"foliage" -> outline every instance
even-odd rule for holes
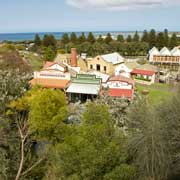
[[[34,40],[34,42],[36,46],[40,46],[41,44],[41,39],[39,35],[37,34],[36,33]]]
[[[51,166],[51,174],[62,179],[108,179],[110,176],[113,180],[117,177],[121,177],[121,179],[133,179],[134,173],[134,168],[130,165],[127,164],[127,155],[124,148],[125,138],[120,132],[116,132],[115,127],[114,129],[112,118],[108,112],[108,108],[104,105],[98,105],[90,103],[87,108],[83,115],[82,122],[80,126],[75,127],[71,134],[65,138],[64,142],[56,145],[54,151],[50,154],[52,159]],[[122,172],[123,170],[123,174],[117,175]]]
[[[57,43],[57,42],[54,36],[52,35],[45,34],[42,41],[43,46],[47,47],[52,46],[50,47],[55,47]]]
[[[31,133],[35,133],[36,137],[40,139],[51,140],[62,139],[61,135],[64,131],[65,127],[64,122],[66,120],[67,116],[67,102],[66,102],[64,94],[59,90],[53,91],[55,90],[46,89],[48,90],[43,90],[36,96],[32,99],[30,111],[29,123],[30,131]]]
[[[56,53],[53,49],[52,47],[47,47],[46,49],[45,47],[44,58],[45,60],[49,61],[53,61],[56,55]]]

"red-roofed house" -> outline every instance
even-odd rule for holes
[[[150,85],[156,82],[155,81],[156,72],[152,70],[147,70],[137,69],[133,69],[133,71],[131,73],[132,78],[138,83],[148,85]]]
[[[116,76],[114,76],[109,79],[107,83],[107,85],[109,89],[109,96],[114,97],[122,97],[130,99],[132,99],[134,94],[134,84],[135,86],[134,80],[131,79],[127,77],[120,75]]]

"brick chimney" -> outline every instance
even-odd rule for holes
[[[77,67],[77,55],[76,48],[71,48],[71,66],[73,67]]]

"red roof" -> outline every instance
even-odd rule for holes
[[[63,67],[64,68],[67,66],[62,63],[58,63],[49,61],[46,61],[43,67],[43,69],[49,68],[50,67],[56,64],[57,64]]]
[[[109,96],[114,97],[119,97],[132,98],[133,94],[133,90],[131,89],[109,89]]]
[[[131,73],[131,74],[135,74],[146,75],[151,76],[155,74],[155,71],[151,70],[144,70],[138,69],[134,69]]]
[[[33,79],[29,82],[32,86],[36,85],[40,85],[47,88],[55,88],[64,89],[68,86],[69,80],[61,79],[53,79],[39,78],[35,78],[37,79]]]
[[[134,85],[134,80],[133,80],[130,78],[120,75],[116,76],[114,76],[109,79],[109,81],[115,81],[128,82],[126,83],[130,84]]]

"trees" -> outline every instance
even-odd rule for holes
[[[124,36],[120,34],[117,36],[117,41],[120,42],[124,42],[125,40],[124,41]]]
[[[178,41],[177,37],[175,33],[173,33],[170,39],[169,43],[169,47],[172,48],[176,47],[178,45]]]
[[[88,42],[92,44],[96,41],[96,40],[92,32],[89,32],[87,39]]]
[[[42,41],[43,46],[47,47],[52,46],[54,49],[56,46],[57,42],[54,36],[52,35],[45,34]]]
[[[104,105],[98,105],[90,103],[87,108],[83,115],[82,120],[82,125],[74,127],[70,134],[65,137],[64,142],[59,144],[55,146],[53,153],[51,153],[52,159],[50,170],[51,169],[50,174],[63,179],[109,179],[116,180],[118,176],[122,179],[128,180],[133,179],[135,170],[133,166],[129,165],[128,166],[126,153],[124,148],[125,142],[125,138],[121,132],[116,132],[115,127],[114,129],[112,118],[108,111],[107,107]]]
[[[164,138],[164,133],[166,133],[163,128],[156,111],[148,103],[146,99],[143,99],[136,103],[135,103],[130,111],[129,118],[128,128],[129,140],[130,144],[129,145],[129,149],[133,157],[138,170],[139,179],[156,179],[163,180],[167,179],[167,177],[169,170],[170,159],[168,145],[167,147],[167,142]]]
[[[70,41],[68,33],[64,33],[61,38],[61,42],[64,46],[65,45],[70,42]]]
[[[34,42],[36,46],[40,46],[41,44],[41,39],[39,35],[37,34],[36,33],[34,40]]]
[[[70,37],[70,41],[74,44],[78,43],[77,42],[77,38],[76,33],[72,32]]]
[[[165,43],[165,39],[164,34],[165,33],[161,32],[157,34],[157,38],[156,43],[157,47],[160,48],[164,47]]]
[[[81,44],[85,42],[86,41],[86,37],[84,33],[85,32],[82,32],[78,39],[79,44]]]
[[[128,42],[132,42],[132,38],[131,35],[128,35],[127,39],[125,40]]]
[[[106,44],[108,44],[113,40],[110,33],[107,33],[105,40],[104,40]]]
[[[153,46],[156,46],[156,32],[153,28],[149,33],[149,43],[151,49]]]
[[[149,35],[147,31],[148,30],[144,30],[141,40],[141,42],[145,42],[148,43],[149,41]]]
[[[99,35],[98,39],[97,37],[97,42],[99,43],[103,43],[104,42],[104,38],[103,40],[102,35]]]
[[[164,32],[164,46],[169,47],[169,34],[167,29],[165,29]]]
[[[49,46],[50,47],[45,48],[44,53],[44,59],[48,61],[53,61],[56,55],[56,53],[53,49],[53,48]]]
[[[138,32],[136,31],[133,37],[133,42],[139,42],[140,37],[139,36]]]
[[[39,94],[32,99],[31,105],[31,109],[29,117],[29,122],[30,132],[36,134],[37,138],[48,140],[55,140],[59,138],[62,139],[61,134],[65,130],[64,123],[65,119],[66,121],[68,111],[67,110],[67,102],[66,102],[64,93],[59,90],[55,90],[45,89],[47,90],[42,90]]]

